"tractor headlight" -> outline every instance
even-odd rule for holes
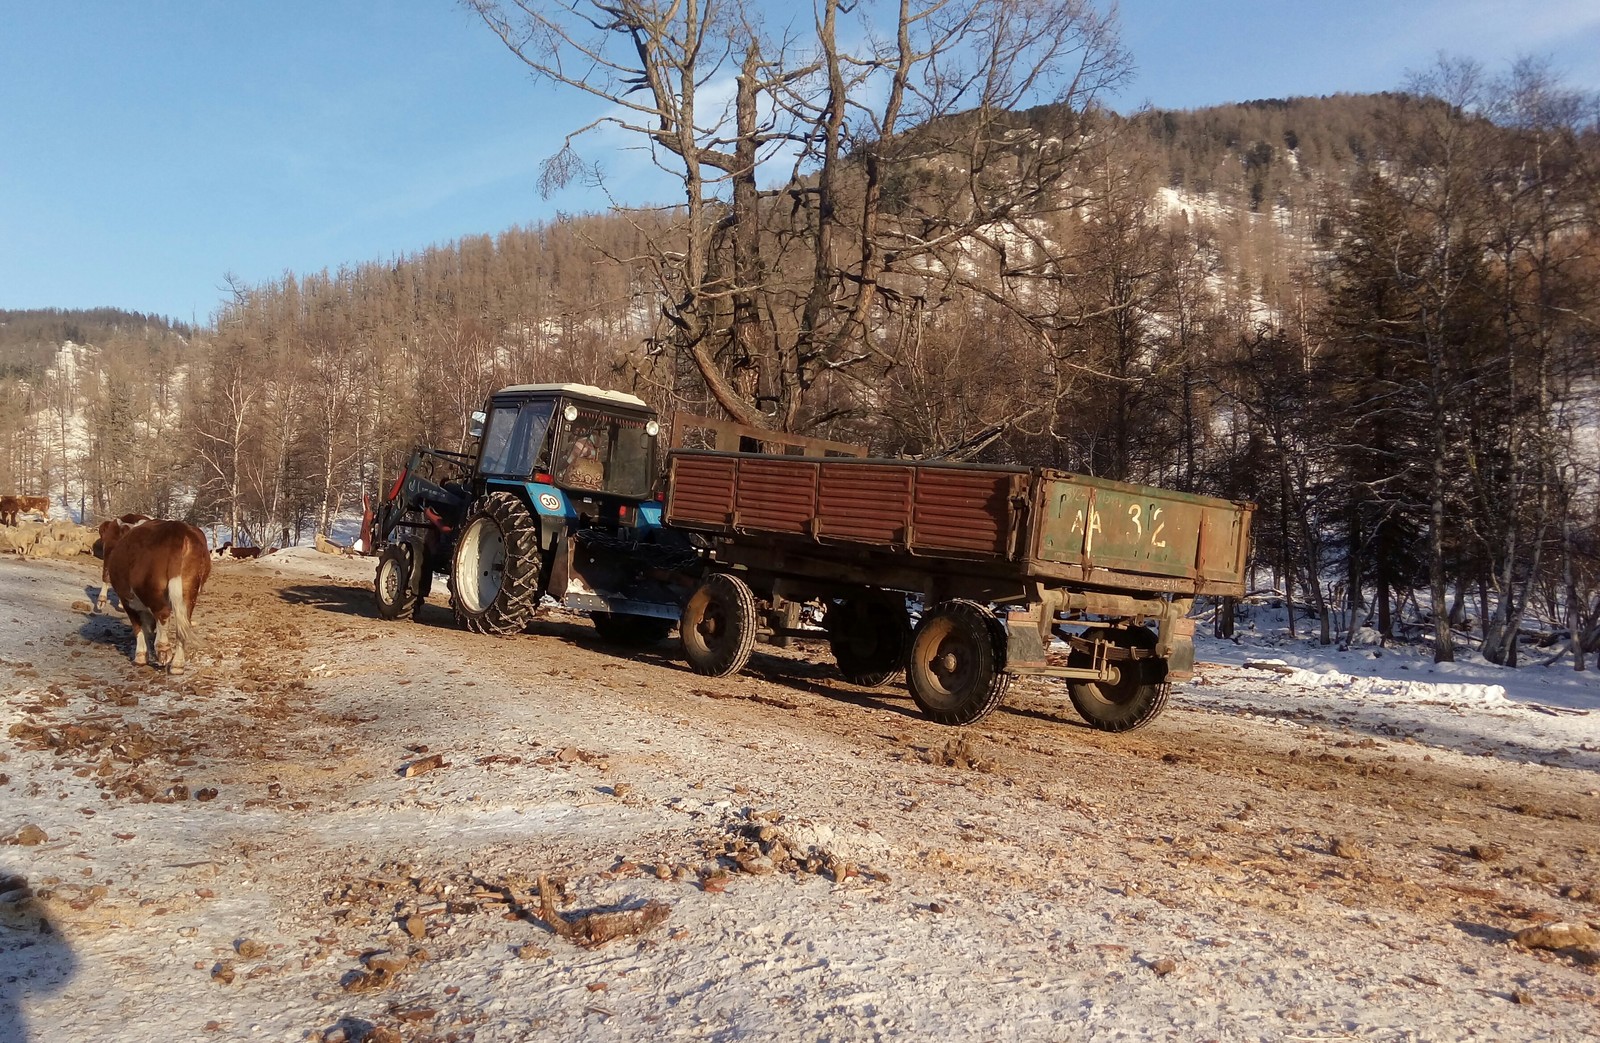
[[[647,422],[645,426],[646,434],[651,437],[658,435],[660,428],[659,422],[653,419]]]

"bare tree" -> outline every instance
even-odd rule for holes
[[[243,493],[246,479],[243,459],[252,428],[260,390],[239,359],[227,349],[232,345],[222,345],[211,357],[209,371],[198,384],[189,411],[194,453],[200,469],[198,488],[203,499],[217,505],[223,511],[231,534],[239,532],[242,524]]]
[[[595,120],[574,132],[546,167],[547,188],[581,175],[602,176],[576,149],[583,134],[605,127],[636,136],[683,187],[681,209],[648,254],[669,345],[686,353],[711,397],[730,415],[744,422],[795,430],[817,427],[852,407],[835,399],[839,377],[860,369],[858,390],[871,387],[891,361],[874,340],[883,316],[936,280],[957,281],[984,269],[1023,279],[1046,274],[1050,266],[1007,231],[1069,200],[1064,190],[1080,140],[1076,126],[1048,134],[1014,112],[1033,102],[1060,101],[1067,112],[1086,108],[1127,69],[1112,23],[1084,0],[945,0],[878,3],[816,0],[809,26],[770,33],[754,5],[743,0],[465,0],[519,58],[546,80],[587,95],[605,108]],[[1020,300],[992,282],[984,288],[996,301]]]
[[[1500,476],[1477,477],[1478,501],[1483,531],[1490,542],[1491,582],[1498,595],[1496,613],[1482,651],[1491,661],[1514,663],[1517,633],[1548,534],[1557,534],[1565,567],[1570,568],[1572,529],[1565,516],[1572,491],[1562,473],[1573,451],[1574,366],[1581,356],[1573,349],[1591,340],[1596,323],[1597,274],[1592,261],[1593,204],[1600,176],[1586,160],[1582,134],[1600,106],[1595,97],[1566,87],[1542,60],[1524,59],[1489,89],[1483,110],[1499,125],[1487,179],[1484,250],[1492,260],[1490,293],[1495,303],[1493,366],[1497,384],[1514,411],[1498,441],[1502,448]]]

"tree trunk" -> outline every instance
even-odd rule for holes
[[[1237,598],[1230,596],[1226,596],[1221,599],[1215,619],[1214,636],[1224,639],[1232,639],[1235,635],[1235,621]]]
[[[1453,639],[1449,624],[1447,604],[1448,593],[1444,546],[1446,471],[1446,440],[1442,408],[1436,408],[1432,470],[1429,537],[1431,613],[1434,623],[1434,659],[1436,663],[1454,661]]]
[[[1280,555],[1285,595],[1285,603],[1288,633],[1291,638],[1296,637],[1294,607],[1294,578],[1297,570],[1291,556],[1290,523],[1290,482],[1287,465],[1280,451],[1279,474],[1279,523]]]

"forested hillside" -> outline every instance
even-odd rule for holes
[[[1600,147],[1590,103],[1531,62],[1492,82],[1464,63],[1444,64],[1410,93],[1273,100],[1187,112],[1107,113],[1097,99],[1124,59],[1084,7],[1070,3],[1076,22],[1051,25],[1057,62],[1069,37],[1080,47],[1075,92],[1046,107],[1016,106],[1046,58],[989,79],[984,96],[882,109],[854,129],[830,103],[778,76],[741,78],[750,100],[785,97],[788,126],[748,123],[740,104],[703,140],[681,131],[704,124],[666,82],[638,126],[699,189],[666,205],[511,229],[392,259],[239,287],[208,330],[107,313],[8,313],[0,340],[0,478],[96,516],[139,508],[215,522],[261,542],[324,530],[394,471],[413,442],[462,446],[469,412],[497,385],[567,379],[637,392],[665,412],[679,407],[872,446],[876,452],[1030,463],[1256,501],[1258,581],[1285,592],[1330,642],[1369,622],[1389,635],[1445,607],[1498,662],[1526,612],[1588,632],[1600,624],[1600,544],[1595,397],[1600,378]],[[569,144],[546,171],[551,183],[596,172]],[[803,141],[792,176],[773,179],[768,142]],[[850,69],[843,47],[823,34],[817,60]],[[53,365],[64,341],[83,345],[70,378]],[[494,3],[479,6],[514,48],[518,36]],[[1431,627],[1441,659],[1452,655],[1451,629]],[[520,53],[547,80],[574,85]]]
[[[169,510],[188,503],[183,493],[181,438],[175,431],[183,370],[200,352],[204,333],[160,317],[107,309],[83,310],[0,310],[0,490],[51,493],[58,503],[77,512],[95,513],[113,501],[129,500]]]

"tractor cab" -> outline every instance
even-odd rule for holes
[[[658,470],[657,443],[659,424],[651,407],[635,396],[578,384],[539,384],[508,387],[494,394],[474,431],[481,438],[476,475],[488,484],[526,483],[541,513],[565,513],[552,508],[552,502],[571,498],[594,501],[596,497],[639,502],[650,498]]]

